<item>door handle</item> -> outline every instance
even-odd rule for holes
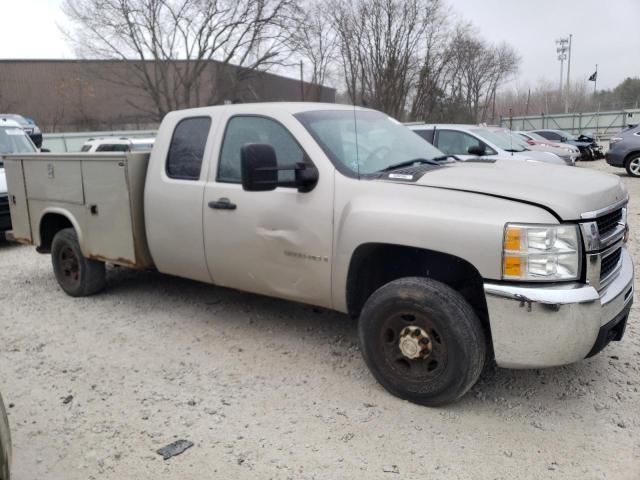
[[[212,201],[208,202],[208,206],[213,209],[230,210],[234,210],[237,208],[236,204],[232,203],[231,202],[228,198],[224,197],[214,201]]]

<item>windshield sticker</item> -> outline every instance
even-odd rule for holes
[[[409,180],[413,180],[413,175],[405,174],[395,174],[393,173],[388,175],[389,178],[396,179]]]
[[[15,128],[11,129],[6,129],[5,131],[7,135],[21,136],[25,134],[24,133],[23,130]]]

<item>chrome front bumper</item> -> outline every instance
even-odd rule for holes
[[[634,269],[631,257],[624,247],[621,256],[621,266],[616,275],[606,286],[599,291],[591,285],[576,283],[553,286],[519,286],[485,282],[484,287],[486,296],[495,356],[498,365],[507,368],[537,368],[564,365],[584,359],[594,347],[601,329],[627,309],[633,300],[633,289]]]

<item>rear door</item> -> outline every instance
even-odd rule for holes
[[[215,125],[215,118],[210,115],[195,115],[191,117],[183,117],[178,114],[169,114],[164,119],[153,151],[145,186],[145,223],[150,252],[158,271],[207,282],[211,281],[204,252],[202,220],[203,210],[202,205],[208,162],[203,162],[203,158],[210,158],[212,150],[210,138]]]
[[[310,142],[308,133],[292,116],[284,114],[278,118],[252,115],[235,115],[228,119],[221,143],[216,171],[212,171],[204,194],[204,235],[207,261],[213,279],[216,284],[276,297],[291,299],[331,307],[330,279],[331,275],[333,192],[333,171],[321,170],[318,183],[312,191],[303,193],[292,187],[282,187],[266,192],[246,192],[241,187],[240,150],[242,146],[251,143],[269,144],[274,147],[279,165],[291,165],[297,162],[313,162],[303,147]],[[293,171],[280,171],[280,180],[293,180]]]

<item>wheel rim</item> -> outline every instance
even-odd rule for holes
[[[80,272],[79,259],[71,247],[65,246],[60,251],[58,255],[58,263],[60,272],[61,282],[68,287],[72,287],[78,284],[80,280]]]
[[[640,176],[640,157],[639,157],[632,159],[629,164],[629,168],[632,174],[638,176]]]
[[[413,311],[405,311],[391,316],[384,322],[379,341],[379,352],[384,358],[384,370],[398,380],[413,383],[419,383],[433,379],[441,374],[446,368],[447,364],[448,350],[443,337],[430,317],[421,312]]]

